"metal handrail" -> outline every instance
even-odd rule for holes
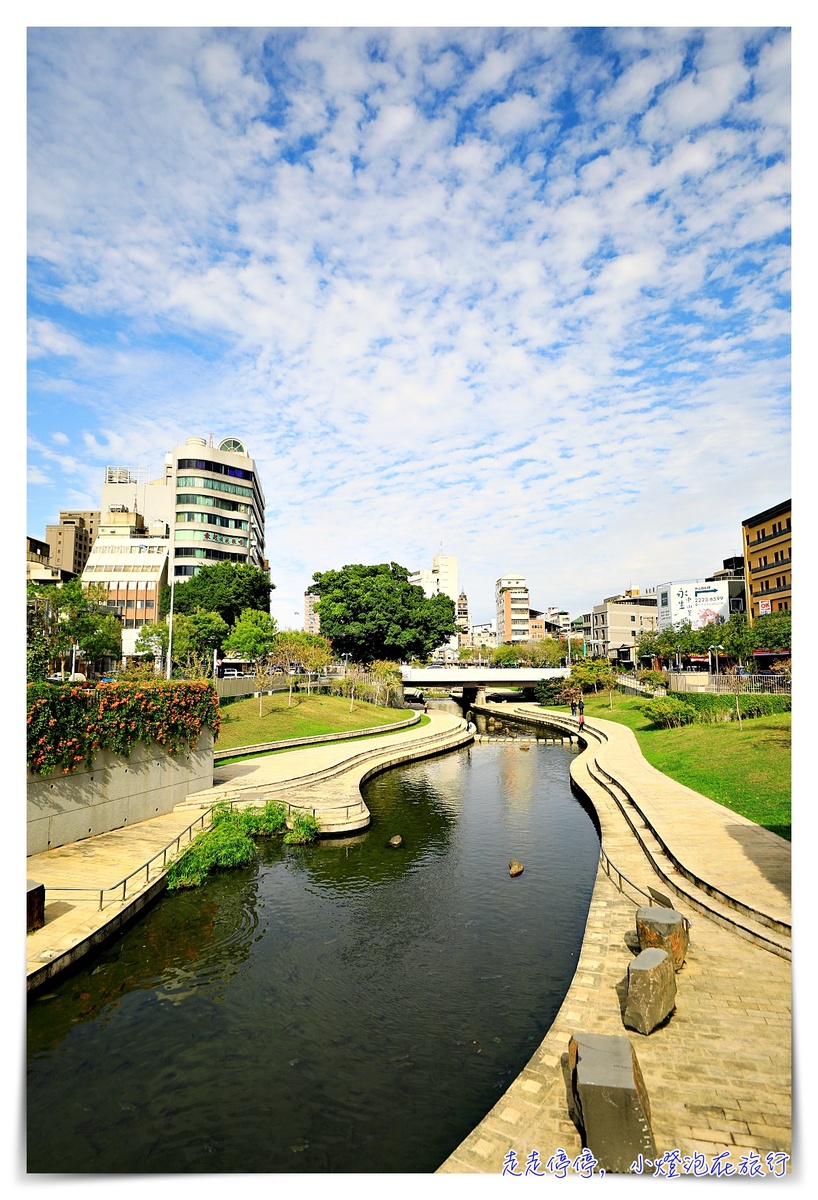
[[[173,846],[177,852],[181,849],[181,841],[187,834],[189,843],[193,840],[191,832],[197,825],[201,825],[203,830],[205,821],[212,811],[212,807],[203,813],[174,839],[150,859],[121,880],[114,884],[102,888],[61,885],[46,885],[46,892],[88,892],[94,895],[99,895],[99,902],[98,911],[102,910],[104,902],[104,896],[106,892],[113,892],[122,887],[121,903],[125,901],[127,893],[127,885],[131,880],[145,872],[145,883],[150,883],[150,869],[161,856],[163,869],[167,864],[167,855]]]

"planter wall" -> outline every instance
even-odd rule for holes
[[[35,854],[169,812],[191,793],[212,787],[214,738],[210,729],[204,729],[194,749],[172,756],[161,746],[137,743],[128,758],[104,750],[98,751],[91,771],[83,765],[69,776],[56,771],[47,776],[27,774],[27,855]]]

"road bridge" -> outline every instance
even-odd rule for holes
[[[570,673],[568,668],[537,668],[453,666],[440,665],[422,668],[400,667],[404,687],[421,689],[428,688],[444,688],[448,690],[463,688],[464,701],[468,704],[485,702],[486,692],[499,688],[517,688],[530,693],[538,682],[549,679],[567,679]]]

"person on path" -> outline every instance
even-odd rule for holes
[[[583,716],[585,708],[584,700],[581,695],[578,704],[578,710],[581,717]]]
[[[423,708],[424,714],[428,713],[428,701],[424,700],[423,704]]]
[[[577,713],[577,704],[576,697],[572,696],[571,703],[571,713],[572,717],[576,717]]]

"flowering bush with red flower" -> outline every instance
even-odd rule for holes
[[[220,727],[220,712],[217,694],[212,684],[203,681],[161,682],[153,683],[101,683],[93,687],[67,686],[33,683],[28,685],[27,762],[31,771],[43,776],[60,767],[64,774],[71,774],[83,761],[90,769],[98,750],[104,749],[126,757],[137,742],[160,744],[170,755],[195,747],[203,728],[209,726],[216,738]]]

